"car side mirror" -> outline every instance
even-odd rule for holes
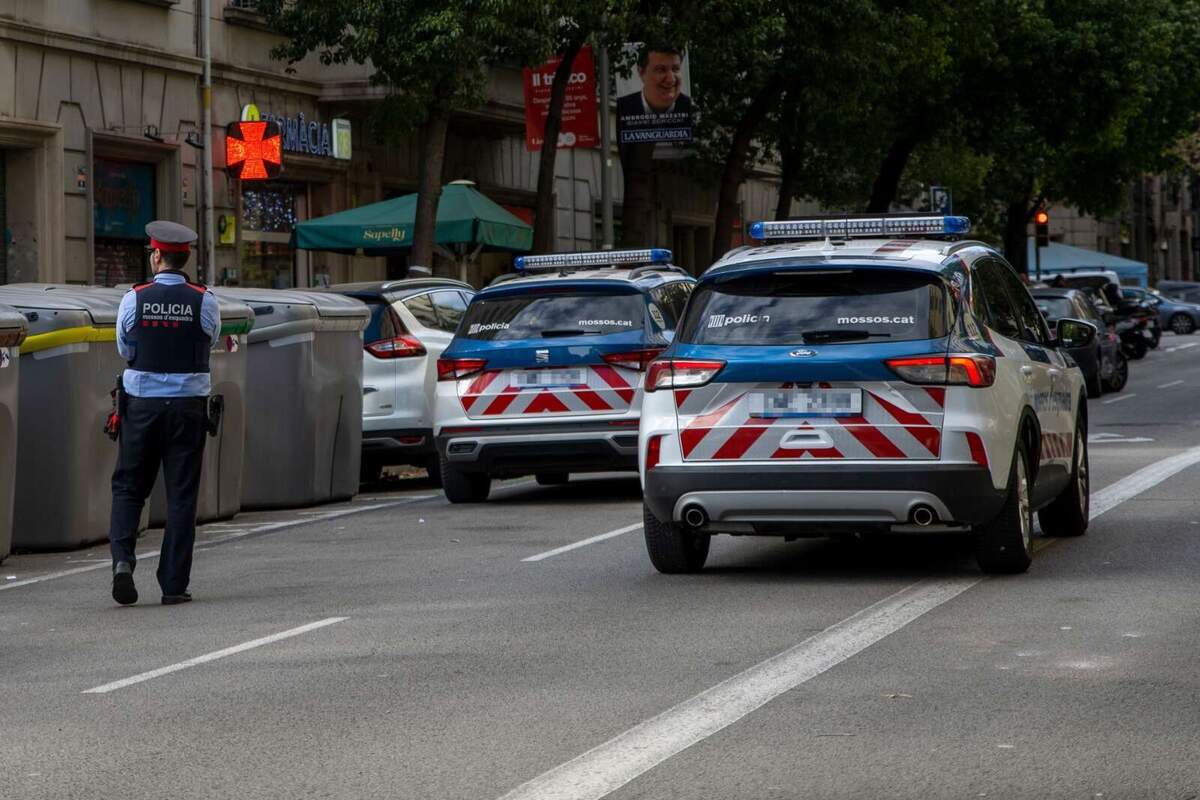
[[[1090,346],[1096,339],[1098,332],[1096,326],[1085,321],[1067,318],[1058,320],[1056,327],[1056,333],[1058,345],[1065,348],[1078,348]]]

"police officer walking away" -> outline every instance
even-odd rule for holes
[[[137,532],[143,507],[161,467],[165,483],[168,511],[157,576],[165,606],[191,601],[188,589],[194,539],[197,498],[208,420],[209,350],[220,329],[218,302],[204,286],[189,281],[183,271],[197,233],[180,224],[157,220],[147,225],[153,281],[136,286],[122,298],[117,323],[117,348],[129,364],[121,381],[125,394],[120,422],[118,463],[113,475],[110,541],[113,563],[112,598],[123,606],[136,603],[138,595],[133,578]]]

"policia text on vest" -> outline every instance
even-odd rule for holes
[[[216,298],[203,286],[189,281],[183,271],[197,234],[180,224],[158,221],[147,225],[154,279],[131,290],[122,300],[117,323],[117,347],[128,364],[120,383],[124,396],[120,409],[118,464],[114,472],[110,542],[113,561],[113,599],[126,606],[139,599],[133,577],[136,565],[135,546],[141,512],[161,468],[167,497],[167,520],[157,572],[163,604],[171,605],[190,601],[188,589],[194,540],[197,497],[206,435],[209,429],[208,398],[210,391],[209,352],[221,326]]]

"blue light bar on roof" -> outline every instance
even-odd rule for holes
[[[878,237],[882,236],[961,235],[970,232],[970,220],[962,216],[883,216],[879,217],[835,217],[779,221],[758,221],[749,225],[749,236],[761,240],[784,239]]]
[[[617,250],[565,253],[516,257],[514,264],[516,271],[529,271],[547,269],[622,266],[660,263],[665,264],[671,262],[672,254],[670,249],[654,248],[637,250]]]

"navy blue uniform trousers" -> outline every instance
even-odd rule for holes
[[[206,434],[207,399],[202,397],[180,398],[140,398],[129,395],[120,428],[118,462],[113,475],[110,544],[114,564],[124,560],[134,567],[137,531],[145,501],[149,497],[161,467],[164,479],[168,509],[166,525],[157,572],[158,581],[164,595],[178,595],[186,591],[189,583],[195,532],[197,500]]]

